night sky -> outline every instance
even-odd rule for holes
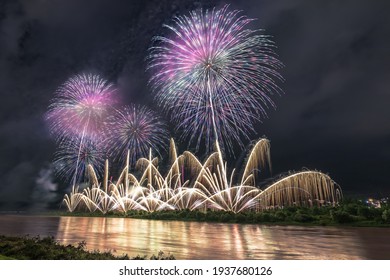
[[[173,16],[187,13],[193,9],[219,7],[229,3],[232,9],[240,9],[249,17],[257,19],[250,27],[265,30],[264,34],[272,35],[277,47],[277,54],[285,66],[281,71],[286,82],[279,84],[285,93],[272,97],[278,108],[268,110],[268,118],[256,125],[257,133],[250,136],[254,141],[264,135],[271,140],[271,153],[274,175],[303,168],[316,169],[328,174],[342,187],[345,195],[353,195],[382,197],[390,195],[389,173],[390,167],[390,34],[390,1],[337,0],[323,1],[304,0],[258,1],[174,1],[154,0],[150,1],[70,0],[0,0],[0,205],[1,210],[16,210],[57,208],[66,188],[51,173],[51,163],[56,146],[49,133],[43,117],[57,87],[72,75],[84,72],[98,73],[118,86],[122,104],[134,103],[145,104],[159,112],[147,83],[150,73],[146,72],[145,58],[153,36],[164,33],[163,23],[170,23]],[[238,151],[237,160],[247,153]],[[185,149],[185,143],[179,143]]]

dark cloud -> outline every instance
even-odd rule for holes
[[[366,1],[264,1],[264,5],[256,5],[257,9],[248,7],[252,4],[245,1],[242,5],[249,15],[259,18],[268,33],[272,34],[279,47],[279,55],[285,64],[284,75],[286,81],[284,85],[285,93],[281,98],[275,98],[278,106],[277,111],[269,113],[269,119],[259,126],[260,135],[265,134],[272,140],[272,152],[275,170],[281,172],[287,169],[298,169],[303,166],[314,168],[327,172],[341,184],[347,192],[372,193],[389,193],[388,179],[386,174],[390,167],[388,148],[390,125],[388,121],[390,114],[388,109],[390,81],[386,78],[390,74],[388,50],[390,46],[390,28],[386,11],[390,7],[387,1]]]
[[[51,164],[44,167],[39,171],[38,175],[35,180],[35,186],[32,190],[32,193],[30,199],[33,203],[29,205],[32,211],[40,211],[45,210],[52,207],[55,207],[54,203],[58,204],[59,200],[58,189],[58,184],[54,182],[53,168]],[[62,197],[59,198],[62,199]]]
[[[286,81],[281,85],[285,94],[273,97],[278,109],[269,111],[253,138],[265,135],[271,139],[274,173],[305,167],[316,168],[328,173],[339,182],[346,191],[378,195],[390,192],[387,173],[390,168],[390,114],[388,109],[390,84],[389,75],[390,24],[387,14],[390,4],[386,1],[314,1],[306,0],[254,1],[232,1],[231,8],[243,10],[248,17],[257,18],[252,27],[265,29],[264,33],[271,35],[278,46],[278,55],[286,66],[282,71]],[[221,1],[114,1],[102,0],[96,1],[58,0],[54,1],[20,0],[0,2],[0,140],[0,207],[27,207],[44,191],[48,200],[56,201],[58,197],[52,196],[51,189],[57,182],[43,183],[38,179],[48,172],[55,147],[42,118],[57,86],[73,74],[85,71],[97,72],[118,85],[124,103],[130,102],[147,104],[159,110],[154,103],[147,86],[148,75],[145,71],[145,58],[152,36],[163,33],[162,23],[169,23],[172,17],[202,7],[222,6]],[[58,185],[59,193],[64,188]]]

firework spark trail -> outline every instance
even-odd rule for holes
[[[222,169],[220,168],[217,152],[213,153],[203,164],[192,154],[187,151],[178,156],[173,140],[171,140],[171,153],[174,157],[166,176],[161,175],[150,150],[148,158],[139,159],[142,174],[139,180],[132,174],[128,172],[128,163],[116,182],[110,182],[109,188],[105,187],[108,176],[108,165],[106,161],[103,185],[99,184],[95,170],[90,164],[87,168],[92,186],[79,193],[77,188],[72,188],[72,192],[64,197],[64,203],[70,212],[78,208],[83,208],[92,212],[98,210],[104,214],[110,211],[121,212],[125,214],[130,210],[141,210],[150,212],[176,209],[203,210],[212,209],[237,213],[248,210],[258,210],[297,205],[304,205],[308,206],[335,205],[342,199],[341,188],[327,175],[320,172],[307,170],[295,173],[290,173],[286,176],[280,178],[263,190],[255,186],[254,173],[266,166],[270,166],[269,155],[269,143],[267,139],[261,139],[254,146],[249,156],[241,179],[236,186],[233,181],[235,173],[233,169],[228,186],[224,186]],[[181,181],[180,167],[185,163],[193,172],[194,180]]]
[[[113,84],[109,83],[98,75],[88,74],[80,74],[72,77],[59,87],[55,93],[55,97],[52,102],[46,115],[46,119],[49,123],[51,132],[59,142],[64,138],[79,136],[84,133],[86,137],[95,138],[99,136],[103,126],[103,122],[115,100],[114,100],[116,89]]]
[[[63,139],[59,144],[59,148],[55,155],[54,163],[56,174],[60,177],[66,180],[72,177],[73,185],[75,185],[75,178],[81,179],[85,178],[87,168],[89,164],[93,165],[99,171],[104,168],[104,160],[105,154],[101,146],[94,141],[88,138],[86,138],[82,141],[81,137],[74,137],[70,139]]]
[[[133,165],[140,157],[146,157],[150,148],[159,154],[165,148],[168,141],[168,132],[165,125],[154,112],[143,106],[131,104],[117,111],[107,119],[105,126],[105,134],[106,140],[104,141],[106,149],[116,160],[124,160],[128,151],[130,152],[130,164]]]
[[[78,169],[79,168],[80,158],[82,152],[82,148],[84,144],[84,139],[87,126],[87,124],[86,124],[83,129],[82,135],[81,136],[78,150],[76,163],[75,166],[75,171],[73,175],[72,184],[74,186],[76,185]],[[64,138],[63,143],[65,140]]]
[[[79,139],[79,148],[77,152],[77,159],[75,163],[75,170],[73,178],[73,185],[76,185],[80,158],[82,151],[82,147],[100,138],[102,134],[103,122],[107,115],[110,107],[114,102],[114,96],[116,89],[113,84],[109,83],[98,75],[88,74],[80,74],[72,77],[59,87],[46,115],[46,119],[49,123],[51,132],[60,144],[63,152],[67,150],[63,143],[71,143],[72,147],[69,147],[68,151],[74,149],[74,139]],[[70,156],[66,151],[66,157]],[[86,142],[85,138],[91,139]]]
[[[195,141],[197,150],[203,140],[206,145],[206,150],[210,152],[210,146],[215,143],[216,151],[210,155],[203,164],[195,155],[187,151],[181,155],[177,154],[175,144],[171,140],[171,168],[165,177],[158,171],[157,158],[152,157],[152,147],[162,145],[153,135],[162,131],[150,132],[148,128],[150,116],[143,120],[137,119],[146,114],[122,111],[111,119],[112,136],[119,129],[119,136],[113,136],[107,141],[108,145],[117,150],[118,156],[127,154],[125,167],[116,183],[112,182],[107,189],[108,163],[106,163],[102,191],[93,168],[90,164],[89,172],[95,187],[80,194],[74,187],[69,197],[65,195],[64,202],[70,211],[74,211],[81,201],[91,211],[120,211],[125,213],[129,210],[155,211],[181,209],[215,209],[237,213],[251,209],[259,210],[274,207],[282,207],[299,203],[313,205],[314,200],[318,205],[337,204],[342,197],[341,189],[328,175],[315,171],[308,171],[292,174],[275,182],[263,191],[257,187],[256,173],[267,166],[271,168],[269,141],[262,138],[254,147],[248,158],[239,185],[234,185],[234,169],[228,181],[226,166],[222,151],[227,149],[232,151],[234,141],[243,147],[242,138],[249,138],[249,134],[254,132],[254,123],[266,115],[266,108],[275,106],[270,95],[281,91],[275,82],[283,80],[277,70],[283,66],[274,53],[274,43],[266,36],[259,34],[259,30],[245,29],[252,20],[240,15],[239,11],[228,11],[228,5],[221,9],[203,12],[193,12],[188,16],[174,18],[174,26],[166,26],[171,32],[170,37],[156,36],[148,58],[148,69],[155,72],[149,81],[159,103],[171,116],[172,120],[177,123],[176,128],[183,131],[182,137],[190,139],[190,143]],[[140,143],[147,142],[148,158],[139,158],[135,168],[141,168],[141,176],[139,180],[129,172],[129,148],[133,145],[132,162],[139,157],[136,150]],[[83,126],[89,136],[89,125],[91,114],[87,115],[88,122]],[[142,126],[142,134],[135,133]],[[184,170],[189,170],[189,175],[184,176]],[[89,161],[96,169],[102,169]],[[143,133],[149,135],[145,141]]]
[[[252,20],[240,15],[238,10],[228,11],[228,5],[219,10],[215,10],[203,12],[191,12],[189,16],[175,17],[173,26],[165,26],[172,32],[169,37],[157,36],[154,40],[154,45],[150,50],[148,69],[155,71],[150,79],[150,83],[160,105],[171,114],[171,119],[177,123],[177,128],[183,131],[183,137],[189,137],[191,142],[196,141],[197,150],[204,135],[208,152],[213,143],[221,144],[223,148],[232,149],[232,139],[242,146],[241,136],[248,138],[249,133],[254,132],[253,123],[266,114],[266,107],[275,105],[269,96],[273,93],[281,91],[275,82],[282,79],[277,71],[282,65],[275,56],[273,42],[266,36],[259,34],[258,30],[244,29]]]

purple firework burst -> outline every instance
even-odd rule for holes
[[[51,131],[57,138],[60,142],[64,138],[84,136],[91,138],[99,136],[103,126],[103,122],[107,115],[110,107],[114,102],[116,89],[113,84],[109,83],[98,75],[90,74],[81,74],[73,77],[68,80],[57,89],[55,98],[49,108],[46,118],[49,123]]]
[[[154,112],[143,106],[131,104],[118,111],[107,119],[105,134],[106,138],[105,142],[105,146],[110,155],[121,161],[126,159],[128,149],[130,153],[130,163],[133,164],[141,157],[146,157],[150,148],[155,152],[159,153],[164,148],[168,141],[168,133],[165,125]]]
[[[197,141],[197,149],[203,139],[209,151],[212,143],[221,141],[221,145],[232,149],[232,140],[243,146],[242,136],[248,138],[250,133],[254,133],[254,123],[266,115],[266,108],[275,106],[270,96],[275,92],[282,92],[275,82],[283,79],[277,70],[282,67],[282,63],[277,59],[274,50],[275,46],[268,36],[263,35],[257,30],[251,30],[246,27],[253,20],[242,16],[238,10],[228,11],[228,5],[221,9],[203,12],[191,12],[189,16],[180,16],[175,18],[172,26],[166,25],[170,32],[169,36],[156,36],[148,58],[148,69],[153,72],[150,83],[160,105],[170,114],[178,129],[183,131],[183,137],[190,137],[190,142]]]

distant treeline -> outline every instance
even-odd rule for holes
[[[236,223],[265,224],[271,223],[284,224],[302,224],[325,225],[342,225],[346,224],[360,226],[390,226],[390,203],[382,204],[382,208],[377,208],[367,205],[364,202],[356,200],[346,199],[336,207],[331,206],[315,207],[288,207],[265,210],[261,212],[247,211],[236,213],[221,211],[199,211],[201,210],[191,211],[187,210],[147,212],[143,211],[129,211],[125,215],[117,213],[110,213],[103,216],[120,217],[127,217],[145,219],[170,220],[199,221],[213,222]],[[102,216],[104,215],[97,213],[68,213],[65,215],[78,216]]]

